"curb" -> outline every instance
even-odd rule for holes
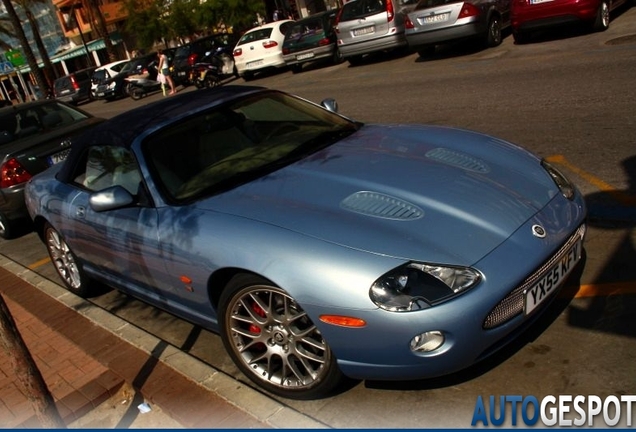
[[[160,361],[165,365],[207,390],[218,395],[229,403],[248,413],[260,421],[274,428],[287,429],[328,428],[328,426],[245,385],[241,384],[223,372],[170,345],[157,354],[156,347],[166,342],[75,295],[64,288],[0,254],[0,266],[37,288],[42,292],[88,319],[96,325]]]

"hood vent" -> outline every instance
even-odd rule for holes
[[[393,220],[415,220],[423,217],[424,213],[422,210],[413,204],[394,197],[379,193],[366,191],[361,191],[353,194],[344,199],[341,203],[341,208],[354,212],[375,217]]]
[[[481,160],[463,153],[443,148],[436,148],[426,153],[426,157],[450,165],[470,171],[484,174],[489,172],[491,170],[486,163]]]

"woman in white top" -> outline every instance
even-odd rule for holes
[[[174,83],[170,75],[168,58],[166,54],[162,50],[158,50],[158,54],[159,62],[158,67],[159,73],[163,74],[171,90],[169,94],[171,95],[176,93]]]

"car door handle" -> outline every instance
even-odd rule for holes
[[[85,217],[85,213],[86,211],[84,206],[78,206],[76,209],[76,217],[80,218],[84,218]]]

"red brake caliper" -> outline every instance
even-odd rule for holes
[[[264,318],[265,318],[266,314],[264,310],[256,303],[254,301],[251,306],[252,310],[258,315]],[[260,334],[261,330],[258,326],[254,324],[250,324],[249,329],[250,332],[254,334]]]

